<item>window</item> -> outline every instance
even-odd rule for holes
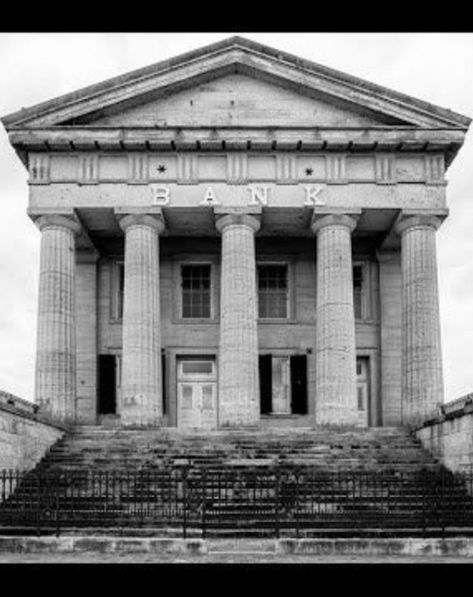
[[[355,265],[353,268],[353,280],[354,302],[354,309],[355,319],[363,319],[363,267],[360,265]]]
[[[181,270],[182,306],[182,318],[211,318],[211,265],[182,265]]]
[[[187,361],[182,361],[182,374],[187,376],[192,375],[203,375],[207,376],[213,374],[213,367],[214,363],[210,360],[204,361],[198,361],[191,360]]]
[[[110,263],[110,318],[112,322],[117,322],[123,319],[124,291],[124,262],[115,261]]]
[[[258,273],[258,309],[260,318],[287,318],[288,314],[288,265],[271,265],[258,265],[257,271]]]

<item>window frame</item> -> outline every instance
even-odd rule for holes
[[[214,322],[216,318],[215,299],[215,263],[210,260],[196,260],[191,259],[187,260],[181,260],[176,264],[177,268],[177,275],[176,288],[178,293],[177,310],[178,308],[177,320],[182,323],[209,323]],[[209,291],[210,309],[210,313],[209,317],[184,317],[183,312],[183,289],[182,284],[183,280],[182,273],[182,268],[190,266],[210,266],[210,287]]]
[[[292,278],[292,272],[291,263],[286,260],[257,259],[256,264],[256,282],[257,304],[257,315],[258,321],[263,323],[280,322],[289,322],[293,320],[292,313],[292,291],[293,287]],[[286,305],[286,317],[261,317],[259,307],[259,266],[285,266],[287,274]]]
[[[373,313],[372,294],[371,271],[371,262],[364,260],[353,260],[352,265],[352,276],[353,296],[354,294],[354,267],[361,267],[362,282],[361,285],[361,317],[357,317],[355,312],[354,314],[356,322],[372,322],[374,318]]]
[[[123,290],[123,296],[121,296],[120,287],[120,271],[124,269],[124,259],[116,259],[112,261],[110,269],[110,300],[109,304],[110,308],[109,314],[111,323],[121,323],[123,320],[124,294],[124,287]]]

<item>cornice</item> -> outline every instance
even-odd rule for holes
[[[354,127],[342,128],[320,127],[231,127],[161,127],[136,127],[127,129],[114,127],[71,127],[18,128],[10,130],[9,139],[25,165],[29,164],[28,153],[81,152],[211,152],[218,153],[233,152],[345,152],[349,154],[360,154],[384,152],[420,152],[424,153],[435,152],[444,154],[447,168],[464,142],[465,133],[458,129],[451,129],[404,127]],[[244,173],[244,163],[238,170],[237,174]],[[385,166],[380,163],[380,173]],[[94,171],[94,163],[89,167]]]

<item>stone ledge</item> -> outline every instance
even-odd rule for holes
[[[71,426],[55,420],[39,411],[39,406],[35,404],[4,391],[0,391],[0,412],[1,410],[25,419],[29,419],[36,422],[54,427],[62,431],[69,431]]]
[[[441,424],[447,421],[465,416],[473,413],[473,393],[470,393],[462,397],[440,405],[439,406],[438,412],[432,414],[421,423],[412,427],[412,431],[418,431],[424,428]]]
[[[369,557],[376,556],[398,556],[423,557],[427,556],[460,557],[473,557],[473,537],[439,538],[385,538],[303,539],[288,538],[282,539],[193,539],[91,536],[32,537],[17,536],[13,537],[0,537],[0,554],[77,553],[101,553],[121,555],[134,553],[167,554],[175,553],[193,555],[232,554],[270,554],[336,556],[356,555]]]

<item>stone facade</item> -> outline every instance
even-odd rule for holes
[[[36,398],[44,409],[65,421],[98,422],[107,414],[130,426],[181,426],[184,421],[207,427],[289,425],[394,425],[415,423],[443,399],[435,231],[447,214],[445,172],[461,146],[471,119],[240,38],[234,38],[2,118],[10,139],[29,172],[29,214],[42,230]]]

